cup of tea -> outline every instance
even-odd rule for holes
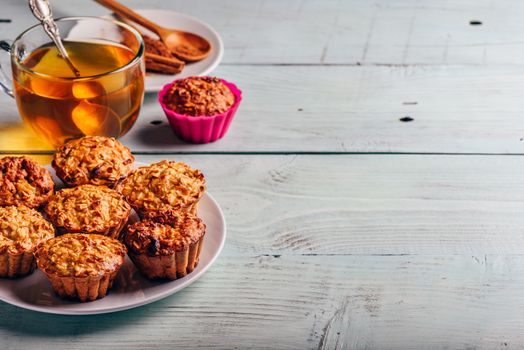
[[[109,19],[90,17],[69,17],[56,20],[65,47],[73,64],[80,72],[79,77],[74,74],[40,25],[33,26],[18,36],[11,45],[8,41],[0,41],[0,53],[10,55],[12,79],[8,78],[6,67],[1,67],[0,84],[4,91],[15,99],[21,116],[25,123],[46,141],[56,148],[71,139],[86,136],[106,136],[118,138],[126,133],[136,121],[143,101],[145,68],[144,59],[144,45],[141,35],[133,28],[126,24]]]

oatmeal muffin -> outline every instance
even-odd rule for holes
[[[38,266],[46,275],[50,281],[55,292],[62,298],[77,299],[83,302],[90,301],[105,297],[107,290],[111,288],[114,280],[124,262],[126,251],[125,246],[117,240],[109,237],[93,234],[66,234],[49,240],[40,245],[35,253]]]
[[[126,177],[131,170],[134,161],[134,157],[129,149],[113,138],[98,136],[87,136],[82,138],[70,141],[58,149],[52,161],[52,165],[55,170],[58,177],[69,187],[85,184],[102,185],[113,187],[121,180]]]
[[[54,192],[54,184],[50,172],[35,161],[28,157],[23,156],[21,157],[5,157],[0,160],[0,206],[17,205],[24,205],[30,208],[37,208],[48,201]]]
[[[202,220],[190,214],[181,214],[162,221],[144,220],[130,225],[126,230],[123,240],[129,252],[129,256],[141,273],[151,279],[167,279],[174,280],[182,277],[193,271],[197,265],[202,247],[206,228]]]
[[[242,92],[236,85],[223,79],[212,77],[191,77],[177,80],[165,85],[159,93],[158,101],[164,112],[175,135],[186,142],[199,144],[213,142],[225,136],[232,122],[242,100]]]
[[[113,238],[117,238],[128,219],[131,209],[130,205],[124,200],[123,196],[116,191],[103,186],[86,185],[82,185],[77,187],[63,189],[57,192],[50,200],[45,208],[45,212],[50,221],[54,224],[59,234],[70,233],[95,233],[108,236]]]
[[[132,172],[123,182],[118,185],[117,190],[124,195],[126,199],[142,218],[148,212],[164,214],[168,216],[172,213],[180,212],[189,212],[195,214],[198,202],[205,192],[205,179],[203,174],[198,170],[190,168],[187,164],[183,163],[164,160],[146,167],[141,167]]]
[[[5,207],[0,207],[0,277],[17,277],[27,275],[33,272],[36,266],[33,254],[39,244],[53,237],[55,233],[52,225],[37,211],[24,206],[9,206]]]
[[[163,97],[163,102],[166,107],[177,113],[188,116],[212,116],[225,112],[231,108],[235,102],[235,96],[232,92],[220,79],[213,77],[191,77],[175,81]]]

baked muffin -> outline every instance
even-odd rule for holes
[[[119,234],[129,218],[131,207],[117,191],[103,186],[96,186],[87,184],[72,188],[63,189],[57,192],[50,200],[45,208],[45,212],[49,220],[54,224],[57,229],[58,234],[71,233],[95,233],[108,236],[114,238],[118,238]]]
[[[33,254],[39,244],[53,237],[55,233],[53,226],[37,211],[24,206],[9,206],[5,207],[0,207],[0,277],[17,277],[27,275],[33,272],[36,266]]]
[[[172,213],[181,212],[187,212],[195,214],[198,202],[205,192],[205,179],[203,174],[198,170],[190,168],[187,164],[180,162],[175,162],[166,160],[145,167],[141,167],[132,172],[124,181],[118,185],[117,190],[124,195],[126,199],[142,218],[148,212],[158,213],[168,216]]]
[[[205,231],[205,225],[202,220],[190,214],[182,214],[177,217],[173,216],[168,220],[161,221],[147,220],[140,221],[128,226],[123,237],[124,243],[128,249],[128,255],[142,274],[151,279],[168,279],[173,280],[185,276],[194,270],[198,263],[203,243]]]
[[[62,298],[77,299],[83,302],[90,301],[105,297],[107,292],[112,286],[114,280],[124,262],[126,251],[125,246],[119,241],[109,237],[93,234],[66,234],[48,240],[39,246],[35,253],[38,266],[46,275],[50,281],[55,292]]]
[[[18,157],[9,157],[0,158],[0,206],[17,205],[24,205],[30,208],[37,208],[48,201],[49,197],[53,195],[54,191],[54,184],[50,172],[32,159],[24,156]]]
[[[175,135],[188,142],[202,144],[216,141],[221,138],[227,133],[242,100],[242,92],[235,84],[215,77],[190,77],[177,80],[165,85],[159,93],[158,101],[164,112]]]
[[[112,188],[120,181],[128,175],[132,168],[134,157],[129,149],[113,138],[98,136],[88,136],[70,141],[58,149],[52,161],[52,165],[55,170],[58,177],[69,187],[85,184],[104,185]]]
[[[188,116],[212,116],[225,112],[232,107],[235,102],[235,97],[231,90],[219,79],[214,77],[191,77],[175,81],[163,97],[163,102],[165,106],[176,113]]]

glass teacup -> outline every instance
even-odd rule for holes
[[[56,148],[70,139],[90,135],[117,137],[124,135],[132,127],[138,116],[144,96],[144,44],[139,32],[126,24],[108,19],[89,17],[70,17],[56,20],[66,48],[71,59],[80,72],[81,76],[77,78],[61,57],[53,44],[40,25],[32,27],[24,32],[10,45],[5,41],[0,42],[0,48],[9,53],[11,58],[12,84],[5,78],[0,83],[4,91],[16,100],[19,112],[24,122],[49,143]]]

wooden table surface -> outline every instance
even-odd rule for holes
[[[139,121],[122,141],[135,152],[138,161],[149,163],[164,159],[184,161],[205,171],[211,192],[224,209],[228,226],[227,245],[218,260],[200,280],[175,295],[146,306],[112,314],[77,317],[40,314],[0,303],[0,349],[170,349],[174,348],[399,349],[524,349],[524,46],[524,1],[484,0],[433,1],[427,0],[192,0],[124,0],[134,8],[164,8],[194,15],[216,28],[225,41],[225,58],[214,74],[237,83],[246,96],[229,133],[222,141],[206,145],[187,145],[174,137],[153,95],[147,95]],[[27,132],[21,124],[14,102],[3,95],[0,99],[0,153],[31,153],[46,163],[51,150]],[[12,18],[12,23],[0,23],[0,38],[12,38],[34,22],[22,0],[0,0],[0,18]],[[52,0],[57,15],[101,15],[107,11],[88,0]]]

